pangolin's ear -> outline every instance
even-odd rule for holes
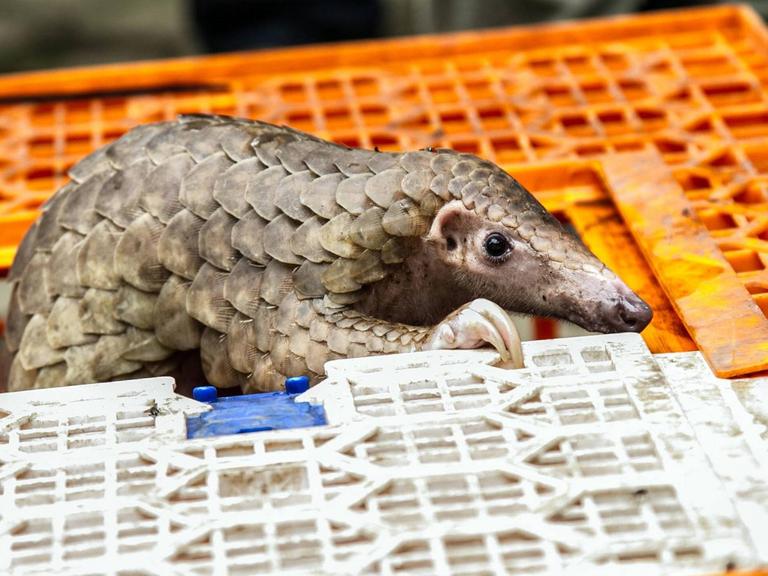
[[[434,242],[441,242],[446,241],[450,236],[455,238],[460,232],[465,231],[466,226],[462,226],[462,221],[466,218],[468,211],[460,201],[454,200],[442,206],[437,213],[434,218],[427,236],[428,240]]]

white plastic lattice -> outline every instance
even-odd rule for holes
[[[763,542],[768,524],[768,456],[758,391],[768,380],[723,381],[715,379],[698,353],[651,356],[637,335],[619,335],[524,343],[526,368],[512,372],[493,367],[498,356],[488,351],[422,353],[331,362],[328,379],[305,394],[303,399],[325,404],[330,426],[185,440],[184,416],[207,408],[171,393],[172,382],[161,379],[0,395],[0,571],[22,574],[249,574],[262,573],[487,574],[528,573],[616,574],[701,574],[768,564],[768,549]]]

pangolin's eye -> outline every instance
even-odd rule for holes
[[[491,260],[497,261],[505,256],[511,249],[509,242],[505,236],[499,233],[492,233],[484,240],[484,250]]]

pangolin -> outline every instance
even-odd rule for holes
[[[322,376],[326,360],[440,347],[475,347],[485,342],[514,355],[513,329],[503,309],[562,318],[596,332],[640,331],[650,322],[652,310],[513,178],[494,164],[473,155],[440,149],[393,153],[344,147],[283,126],[221,116],[189,115],[175,121],[141,125],[80,161],[69,171],[70,181],[52,196],[21,243],[9,276],[14,285],[6,332],[6,347],[12,356],[8,388],[16,390],[167,374],[189,361],[201,364],[205,378],[216,386],[254,391],[280,389],[285,375],[309,374],[315,382]]]

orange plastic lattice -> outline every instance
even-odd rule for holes
[[[659,152],[736,275],[724,280],[749,292],[764,314],[768,306],[766,230],[761,212],[768,199],[768,97],[768,36],[755,14],[745,7],[718,7],[550,26],[288,50],[0,77],[0,265],[8,265],[15,245],[40,204],[64,180],[67,167],[84,154],[139,123],[175,117],[180,112],[219,112],[285,123],[349,144],[395,149],[442,145],[477,153],[509,167],[522,162],[563,159],[575,160],[638,150]],[[606,245],[609,261],[622,260]]]
[[[659,280],[665,288],[684,323],[717,374],[726,377],[768,368],[768,320],[739,280],[739,271],[751,265],[749,258],[758,258],[746,248],[756,241],[743,234],[729,233],[719,245],[737,249],[720,251],[717,240],[708,235],[705,220],[692,209],[692,204],[658,155],[653,152],[605,158],[602,165],[609,187],[619,209]],[[766,281],[766,273],[749,271],[740,276],[749,275],[746,283]],[[762,213],[763,227],[768,226],[768,214]]]

